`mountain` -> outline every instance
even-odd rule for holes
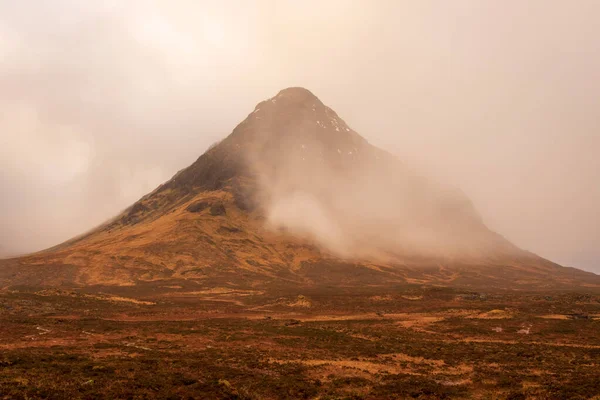
[[[421,176],[392,155],[370,144],[308,90],[301,88],[289,88],[260,103],[225,139],[210,148],[191,165],[107,223],[56,247],[28,256],[1,262],[0,286],[130,286],[134,287],[191,285],[251,287],[392,285],[417,284],[519,289],[600,287],[600,276],[570,268],[565,268],[518,248],[500,235],[487,228],[470,200],[460,191]]]

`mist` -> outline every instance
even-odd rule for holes
[[[500,254],[514,256],[518,254],[517,249],[500,236],[488,230],[470,200],[458,189],[423,175],[404,164],[391,154],[373,146],[356,132],[333,110],[304,88],[286,88],[273,97],[258,104],[255,109],[214,152],[213,157],[222,160],[242,158],[246,163],[242,173],[232,180],[233,193],[244,192],[236,187],[250,186],[253,200],[242,203],[255,203],[271,228],[306,237],[331,252],[346,259],[378,259],[402,261],[436,257],[483,260]]]
[[[600,272],[600,160],[596,154],[600,144],[600,45],[597,18],[600,8],[598,1],[457,2],[337,1],[180,2],[152,1],[0,1],[0,225],[0,252],[7,254],[36,251],[75,236],[108,219],[194,161],[211,144],[227,135],[258,103],[288,86],[306,86],[369,142],[392,153],[412,169],[463,190],[487,225],[519,246],[565,265]],[[277,207],[316,207],[310,199],[290,197]],[[330,223],[321,227],[328,238],[340,237]]]

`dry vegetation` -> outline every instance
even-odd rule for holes
[[[168,283],[158,281],[133,287],[101,287],[72,290],[51,290],[25,286],[0,293],[0,399],[97,399],[208,398],[243,399],[317,398],[322,399],[453,398],[541,399],[592,398],[600,396],[600,297],[594,294],[489,292],[485,293],[419,285],[357,287],[345,289],[322,287],[305,288],[302,293],[282,287],[266,287],[261,291],[229,288],[191,287],[191,282]]]

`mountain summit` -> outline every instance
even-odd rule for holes
[[[46,251],[7,262],[0,270],[0,283],[7,285],[146,285],[158,282],[227,286],[330,285],[334,286],[411,283],[497,287],[551,287],[600,283],[600,277],[573,269],[564,268],[518,248],[496,233],[488,229],[467,197],[458,190],[419,176],[392,155],[371,145],[330,108],[305,88],[289,88],[262,102],[224,139],[210,148],[192,164],[109,222],[82,236]]]

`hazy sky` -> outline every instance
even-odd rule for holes
[[[260,101],[289,86],[306,86],[373,144],[388,149],[413,167],[458,186],[471,197],[487,224],[518,245],[560,263],[600,272],[600,2],[595,0],[431,1],[347,1],[272,0],[268,1],[0,0],[0,253],[30,251],[53,245],[106,220],[195,160],[210,144],[228,134]]]

